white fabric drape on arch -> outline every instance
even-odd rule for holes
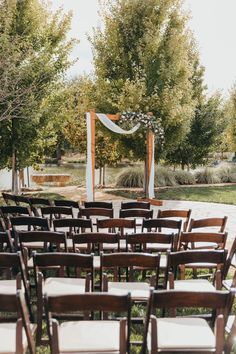
[[[91,137],[91,116],[89,112],[86,113],[87,136],[87,153],[86,176],[86,183],[87,201],[93,201],[93,173],[92,168]],[[96,113],[97,117],[104,126],[113,132],[120,134],[132,134],[138,130],[140,126],[139,123],[131,129],[127,131],[123,129],[117,125],[104,114],[100,113]],[[153,145],[153,151],[150,176],[148,194],[149,192],[149,198],[154,198],[154,143]]]

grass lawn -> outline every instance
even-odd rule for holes
[[[236,205],[236,185],[224,186],[209,186],[177,187],[171,187],[163,188],[159,189],[156,193],[156,198],[162,200],[184,200],[189,201],[212,202],[217,203],[232,204]],[[127,190],[113,190],[106,193],[113,194],[125,198],[135,199],[138,197],[142,197],[145,195],[140,191],[131,191]]]

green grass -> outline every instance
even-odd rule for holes
[[[229,186],[207,186],[202,187],[198,186],[190,187],[179,187],[163,188],[159,189],[156,193],[156,198],[162,200],[184,200],[188,201],[211,202],[218,203],[231,204],[236,205],[236,185]],[[144,197],[144,193],[140,191],[118,190],[113,190],[106,193],[112,194],[124,198],[136,199],[138,197]]]

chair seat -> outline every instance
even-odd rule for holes
[[[217,266],[217,264],[213,263],[203,262],[200,262],[196,263],[191,263],[185,264],[185,267],[188,268],[216,268]]]
[[[192,249],[216,249],[218,248],[218,244],[213,242],[194,242],[194,248]]]
[[[148,249],[146,250],[166,251],[171,249],[171,245],[169,244],[163,243],[165,244],[157,243],[147,243],[146,248]]]
[[[157,337],[158,349],[165,351],[171,350],[172,351],[179,351],[188,352],[196,350],[211,350],[215,348],[215,337],[211,329],[205,320],[200,318],[163,318],[157,319]]]
[[[45,281],[43,289],[43,293],[47,293],[48,296],[59,295],[76,294],[85,292],[85,279],[77,278],[68,278],[58,277],[56,278],[47,278]]]
[[[178,290],[187,291],[201,291],[201,292],[205,291],[212,292],[210,291],[215,291],[216,289],[213,284],[211,284],[208,280],[204,279],[188,279],[186,280],[175,280],[174,283],[174,289]]]
[[[119,295],[123,295],[128,293],[130,291],[131,295],[132,300],[141,301],[145,301],[149,298],[150,292],[150,287],[148,283],[142,282],[108,282],[108,292],[112,294]]]
[[[0,323],[0,339],[1,337],[0,346],[0,353],[3,354],[7,354],[16,353],[16,323]],[[25,351],[27,347],[27,338],[24,330],[23,329],[22,340],[23,349],[25,353]]]
[[[73,248],[73,240],[70,238],[68,238],[66,239],[67,247],[70,250],[74,249]],[[88,246],[87,243],[83,243],[85,244],[78,244],[76,245],[76,249],[80,250],[81,249],[86,250]],[[64,248],[64,244],[62,244],[64,243],[60,244],[60,248],[64,249],[62,248]]]
[[[42,242],[38,241],[40,242],[34,241],[36,242],[26,242],[22,243],[22,246],[28,249],[43,249],[45,246],[45,242]],[[47,245],[47,242],[46,243]]]
[[[166,254],[161,254],[160,261],[160,268],[162,269],[166,269],[167,265],[167,258]]]
[[[60,353],[114,353],[119,352],[120,342],[120,325],[118,321],[70,321],[62,323],[59,327],[59,347]]]
[[[4,294],[16,294],[17,286],[16,280],[0,280],[0,285],[1,293]],[[24,287],[22,282],[21,284],[21,288],[24,292]]]
[[[224,287],[228,290],[230,290],[232,283],[232,279],[225,279],[225,281],[224,279],[222,283]]]

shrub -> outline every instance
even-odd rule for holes
[[[174,176],[177,183],[181,185],[192,185],[196,183],[195,177],[191,172],[182,170],[177,170],[174,172]]]
[[[223,167],[218,170],[218,175],[222,183],[235,183],[236,181],[236,168],[234,167]]]
[[[126,168],[118,175],[116,183],[116,186],[119,187],[136,188],[134,187],[141,188],[142,188],[144,184],[144,169],[141,167],[129,167],[127,168]]]
[[[212,168],[206,168],[200,171],[197,171],[195,174],[196,182],[202,184],[211,184],[220,183],[220,178],[218,174],[216,169]]]
[[[159,165],[155,167],[155,182],[154,180],[155,187],[168,186],[176,186],[176,180],[173,171],[172,172],[169,168],[160,166]]]

